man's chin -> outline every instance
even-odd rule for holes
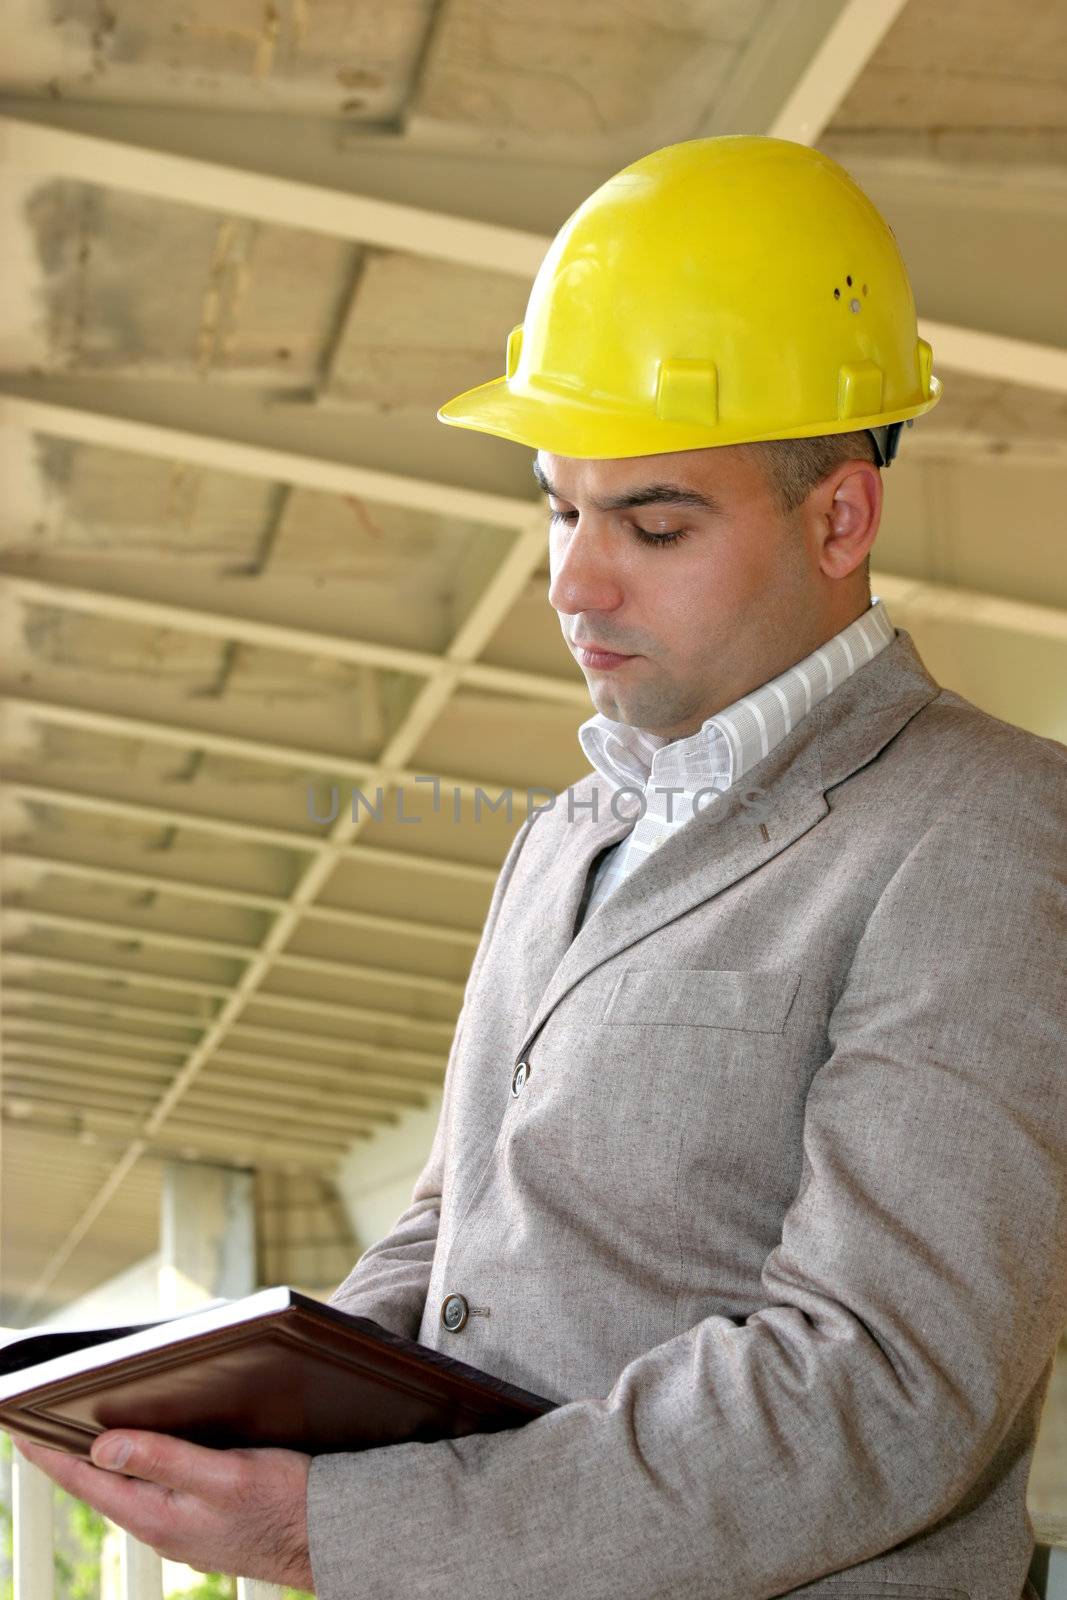
[[[700,720],[686,719],[679,721],[677,712],[673,718],[665,717],[662,709],[635,702],[629,698],[623,704],[614,696],[603,692],[597,693],[590,689],[590,698],[597,712],[613,721],[637,728],[654,736],[670,740],[676,739],[698,730],[701,725]]]
[[[623,684],[604,675],[586,672],[586,686],[590,699],[597,712],[611,720],[653,732],[677,719],[678,710],[657,701],[650,684]]]
[[[601,685],[590,686],[590,698],[597,712],[611,720],[631,726],[642,726],[640,708],[629,701],[621,702],[619,698]]]

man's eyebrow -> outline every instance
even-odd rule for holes
[[[593,508],[602,512],[625,509],[654,504],[668,504],[697,508],[721,515],[725,514],[724,504],[713,496],[701,493],[690,487],[663,481],[655,481],[635,488],[619,495],[591,501]],[[533,463],[533,475],[545,493],[561,499],[567,498],[551,485],[535,459]]]

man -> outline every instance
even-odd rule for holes
[[[868,588],[865,570],[900,429],[940,395],[891,231],[835,162],[784,140],[730,138],[669,146],[611,179],[568,220],[544,261],[501,378],[449,403],[441,417],[529,445],[552,509],[550,598],[597,707],[579,734],[593,772],[523,823],[503,865],[464,995],[434,1144],[405,1214],[359,1261],[334,1302],[560,1402],[552,1413],[508,1433],[307,1459],[288,1452],[208,1452],[139,1434],[123,1480],[112,1503],[186,1559],[314,1585],[321,1600],[462,1594],[469,1599],[755,1600],[785,1594],[1012,1600],[1022,1594],[1033,1543],[1024,1498],[1037,1423],[1067,1305],[1067,1075],[1063,1041],[1067,749],[992,718],[934,680]],[[74,1491],[101,1505],[107,1475],[79,1464],[65,1469]],[[196,1545],[194,1504],[212,1531]]]

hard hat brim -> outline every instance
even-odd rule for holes
[[[511,392],[506,377],[497,378],[455,396],[438,410],[436,418],[445,424],[494,435],[531,448],[578,459],[617,459],[779,439],[802,438],[865,430],[919,417],[933,409],[943,395],[940,379],[930,375],[930,397],[912,405],[867,416],[834,417],[801,426],[762,426],[758,432],[721,424],[714,427],[639,417],[621,410],[616,414],[602,404],[593,407],[554,391],[543,399]]]

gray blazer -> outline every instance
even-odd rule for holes
[[[335,1303],[565,1404],[517,1431],[316,1458],[307,1493],[311,1552],[319,1600],[503,1600],[755,1600],[785,1594],[898,1600],[1017,1600],[1034,1545],[1024,1500],[1036,1429],[1067,1307],[1067,882],[1067,748],[992,717],[931,679],[905,630],[813,711],[716,808],[672,835],[573,936],[590,864],[631,825],[612,816],[609,785],[592,773],[521,827],[500,873],[452,1045],[439,1128],[410,1206],[334,1295]],[[456,1328],[441,1320],[444,1301],[460,1295]]]

